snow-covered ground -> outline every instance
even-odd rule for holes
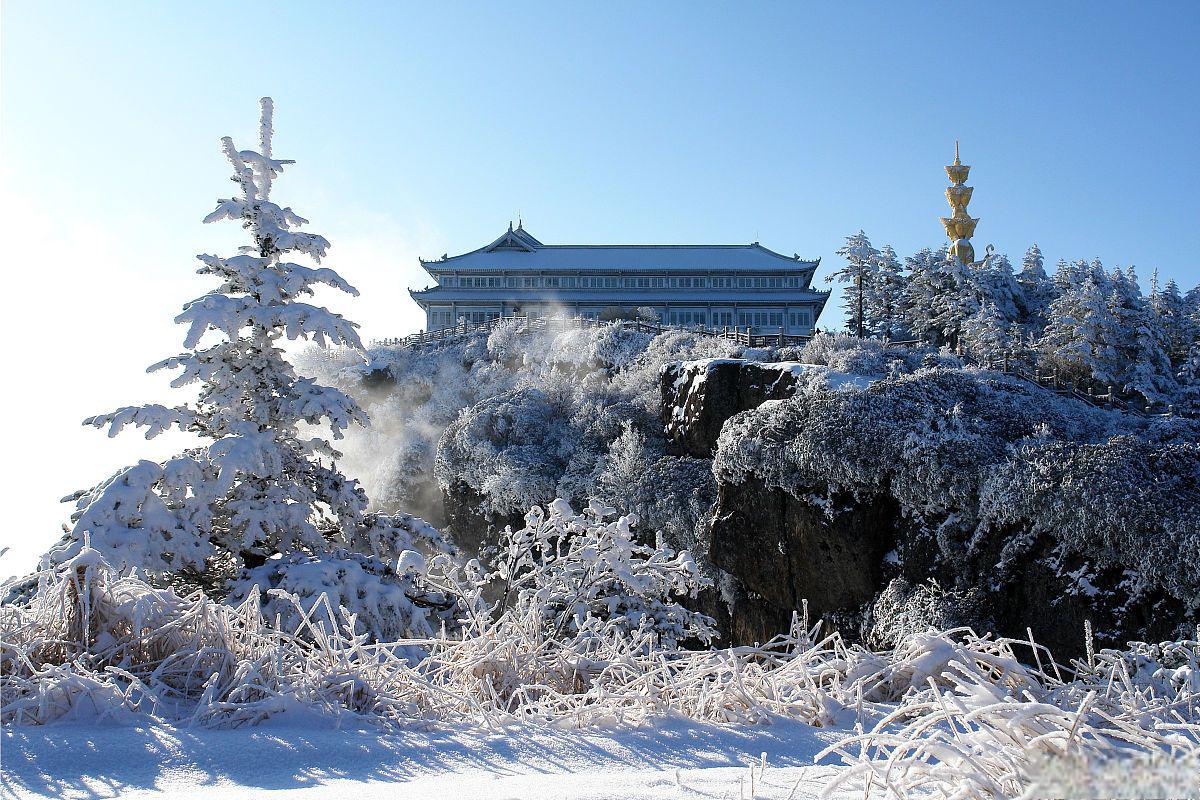
[[[76,724],[2,728],[2,795],[20,798],[294,798],[432,798],[436,800],[521,799],[751,798],[751,771],[755,798],[815,798],[837,767],[813,764],[813,757],[840,734],[780,718],[767,726],[721,726],[671,718],[650,726],[620,726],[582,731],[520,726],[497,730],[433,727],[383,732],[373,729],[333,729],[327,722],[283,717],[260,727],[231,730],[194,729],[157,723],[131,726]]]

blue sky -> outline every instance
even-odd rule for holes
[[[147,398],[163,386],[141,368],[179,347],[170,319],[179,305],[207,288],[193,273],[193,254],[227,248],[238,232],[198,223],[229,185],[217,141],[224,134],[252,143],[260,94],[276,98],[277,154],[299,160],[278,184],[275,198],[294,207],[335,243],[329,262],[364,291],[362,299],[335,306],[363,324],[367,337],[400,335],[421,325],[404,287],[426,283],[415,258],[470,250],[494,238],[516,214],[545,243],[751,242],[835,264],[840,239],[860,228],[904,254],[942,242],[944,172],[957,137],[972,171],[977,250],[991,242],[1015,260],[1036,240],[1049,260],[1099,257],[1109,264],[1136,264],[1144,282],[1153,267],[1187,287],[1200,282],[1198,42],[1200,9],[1195,3],[580,4],[304,3],[65,3],[7,0],[2,9],[2,134],[5,219],[11,301],[25,340],[8,365],[38,382],[37,424],[16,434],[17,449],[49,480],[30,487],[30,530],[53,529],[64,513],[52,500],[109,472],[147,443],[105,446],[76,423],[83,416]],[[30,398],[8,397],[9,417]]]

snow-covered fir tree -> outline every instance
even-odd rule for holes
[[[846,261],[839,269],[826,276],[826,282],[838,281],[848,284],[843,290],[843,309],[849,330],[855,335],[862,337],[869,335],[870,331],[867,325],[867,299],[875,281],[879,251],[874,248],[864,231],[846,237],[846,244],[836,252]]]
[[[1021,289],[1014,276],[1011,264],[1004,254],[991,254],[986,257],[971,277],[976,289],[977,296],[981,307],[987,304],[993,305],[1002,319],[1007,323],[1016,322],[1020,317],[1020,309],[1024,304]]]
[[[1080,284],[1067,286],[1050,307],[1050,321],[1038,343],[1044,361],[1067,380],[1100,387],[1109,387],[1119,383],[1122,371],[1120,353],[1115,345],[1120,339],[1119,322],[1112,309],[1103,273],[1096,274],[1084,266],[1083,272],[1086,276]]]
[[[1011,344],[1008,328],[1010,323],[1006,320],[995,304],[989,300],[984,302],[978,311],[964,322],[962,337],[966,350],[975,360],[983,364],[990,364],[1002,360],[1009,351]]]
[[[1015,280],[1020,290],[1021,314],[1020,322],[1028,331],[1040,333],[1047,323],[1048,309],[1054,298],[1054,286],[1044,268],[1044,257],[1036,242],[1026,252],[1022,260],[1022,267]]]
[[[902,314],[905,279],[901,262],[891,245],[886,245],[877,253],[873,280],[868,289],[866,301],[867,329],[876,335],[894,339],[903,339],[909,335]]]
[[[908,279],[902,295],[901,313],[907,328],[918,339],[936,344],[943,344],[941,331],[936,321],[936,307],[947,288],[944,272],[948,259],[947,249],[943,246],[937,250],[923,249],[905,259]]]
[[[932,282],[933,290],[930,312],[932,328],[938,335],[937,343],[943,343],[953,348],[959,346],[967,321],[979,311],[981,294],[972,266],[961,262],[955,257],[946,258],[940,271],[934,274]]]
[[[257,583],[270,618],[290,607],[267,588],[282,588],[311,601],[321,594],[359,614],[362,630],[381,635],[428,634],[453,615],[454,599],[430,585],[425,557],[452,552],[438,531],[411,517],[368,514],[365,492],[336,468],[337,450],[317,433],[326,428],[335,441],[349,425],[365,425],[368,419],[352,399],[340,391],[297,375],[280,346],[287,340],[306,339],[320,346],[362,347],[353,323],[322,307],[304,301],[319,284],[352,294],[358,293],[332,269],[302,265],[289,259],[304,256],[319,264],[331,244],[322,236],[299,230],[307,221],[272,199],[273,182],[290,162],[272,153],[272,102],[262,99],[258,150],[239,150],[228,136],[220,144],[232,167],[237,195],[219,201],[204,223],[230,219],[246,229],[250,241],[233,256],[199,255],[199,274],[216,278],[219,285],[186,305],[175,321],[187,327],[183,351],[149,368],[176,371],[171,386],[195,388],[195,400],[172,407],[155,404],[125,407],[84,421],[113,435],[128,426],[145,427],[148,439],[172,428],[194,435],[202,442],[161,464],[144,460],[71,497],[77,505],[67,537],[47,555],[53,563],[71,559],[88,543],[118,570],[137,570],[159,585],[198,587],[216,597],[245,597]],[[345,591],[352,572],[356,591]]]
[[[1139,396],[1146,402],[1153,404],[1168,403],[1178,389],[1174,378],[1169,354],[1170,344],[1167,331],[1149,303],[1142,296],[1132,265],[1126,272],[1115,270],[1111,278],[1112,292],[1109,304],[1117,321],[1114,346],[1118,348],[1122,368],[1119,387],[1124,393]]]
[[[1173,372],[1177,372],[1198,332],[1193,327],[1183,295],[1175,281],[1170,279],[1160,290],[1155,270],[1151,291],[1147,299],[1150,311],[1155,317],[1164,334],[1168,356],[1172,362]]]

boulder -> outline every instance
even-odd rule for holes
[[[759,407],[763,402],[790,397],[794,391],[802,365],[791,363],[762,363],[733,359],[706,359],[697,361],[675,362],[665,365],[661,375],[661,418],[668,441],[668,452],[673,455],[688,455],[704,458],[712,457],[723,424],[736,413]]]

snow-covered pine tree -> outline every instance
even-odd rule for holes
[[[872,333],[866,323],[866,307],[867,297],[874,283],[879,253],[872,245],[864,231],[860,231],[846,238],[846,244],[835,253],[845,259],[845,265],[825,277],[826,282],[832,283],[836,280],[848,284],[843,290],[843,307],[847,328],[854,335],[864,337]]]
[[[1071,382],[1102,388],[1118,384],[1122,371],[1122,363],[1116,344],[1121,338],[1118,321],[1109,302],[1111,293],[1103,272],[1095,273],[1084,262],[1081,270],[1076,265],[1059,270],[1056,279],[1061,291],[1050,307],[1050,322],[1038,343],[1042,363]],[[1079,284],[1070,284],[1064,279],[1067,273],[1083,276]]]
[[[964,264],[956,257],[945,258],[942,269],[932,275],[932,326],[937,335],[935,343],[948,345],[953,348],[959,345],[967,321],[980,310],[980,298],[983,293],[978,281],[978,277],[972,265]]]
[[[1010,322],[1006,320],[994,303],[989,300],[984,302],[978,311],[964,322],[962,339],[967,351],[978,363],[986,365],[1003,359],[1011,345],[1008,330]]]
[[[903,297],[906,281],[903,271],[903,266],[891,245],[885,245],[876,256],[876,264],[874,278],[868,289],[866,300],[867,328],[878,335],[894,339],[907,338],[908,331],[902,316]]]
[[[1117,349],[1122,368],[1118,388],[1125,393],[1138,395],[1149,403],[1169,404],[1178,389],[1172,370],[1169,335],[1161,320],[1142,296],[1135,272],[1132,266],[1125,272],[1115,270],[1111,277],[1112,290],[1109,302],[1112,313],[1117,322],[1114,345]]]
[[[1181,388],[1176,399],[1176,404],[1180,409],[1195,413],[1200,413],[1200,284],[1190,290],[1183,296],[1182,323],[1181,337],[1186,343],[1186,347],[1180,347],[1181,353],[1176,362],[1173,358],[1176,379]]]
[[[1157,271],[1154,272],[1151,291],[1147,299],[1148,306],[1164,333],[1167,343],[1167,352],[1176,371],[1185,358],[1196,332],[1190,330],[1191,324],[1184,298],[1175,280],[1169,280],[1160,290],[1157,279]]]
[[[973,277],[981,307],[989,303],[994,306],[1006,324],[1019,320],[1021,307],[1024,303],[1020,287],[1015,278],[1010,261],[1005,254],[992,254],[985,258]]]
[[[934,322],[934,300],[942,289],[939,275],[948,257],[944,247],[936,251],[925,248],[904,260],[909,277],[902,293],[901,314],[906,327],[917,338],[931,343],[937,341],[939,333]]]
[[[53,564],[73,558],[87,542],[119,570],[137,569],[157,585],[198,586],[215,597],[243,597],[258,583],[269,619],[293,607],[265,588],[283,588],[311,601],[321,594],[359,614],[361,629],[377,635],[428,634],[453,612],[454,600],[429,584],[423,555],[451,553],[450,545],[436,530],[412,517],[366,514],[367,498],[356,482],[342,475],[334,462],[340,455],[328,440],[305,433],[325,425],[336,440],[350,424],[367,425],[367,418],[349,396],[296,374],[280,346],[285,339],[362,348],[354,324],[324,308],[302,301],[320,284],[354,295],[358,292],[331,269],[301,265],[286,259],[294,254],[320,262],[330,245],[324,237],[297,229],[308,221],[270,199],[274,180],[291,161],[273,157],[272,101],[262,98],[259,150],[238,150],[229,136],[220,141],[239,194],[221,201],[203,221],[234,220],[247,230],[251,241],[232,257],[201,255],[199,274],[217,277],[219,286],[185,305],[175,322],[188,326],[183,353],[154,364],[149,370],[177,370],[172,387],[197,387],[195,400],[171,408],[160,405],[131,406],[84,420],[114,436],[128,425],[145,427],[149,439],[173,427],[196,436],[202,443],[161,464],[144,460],[67,499],[77,502],[72,528],[48,556]],[[354,592],[344,578],[354,574]]]
[[[1044,258],[1036,242],[1026,252],[1022,260],[1022,268],[1015,278],[1020,291],[1018,298],[1021,305],[1019,322],[1028,332],[1040,335],[1047,323],[1047,312],[1054,298],[1054,285],[1044,269]]]

